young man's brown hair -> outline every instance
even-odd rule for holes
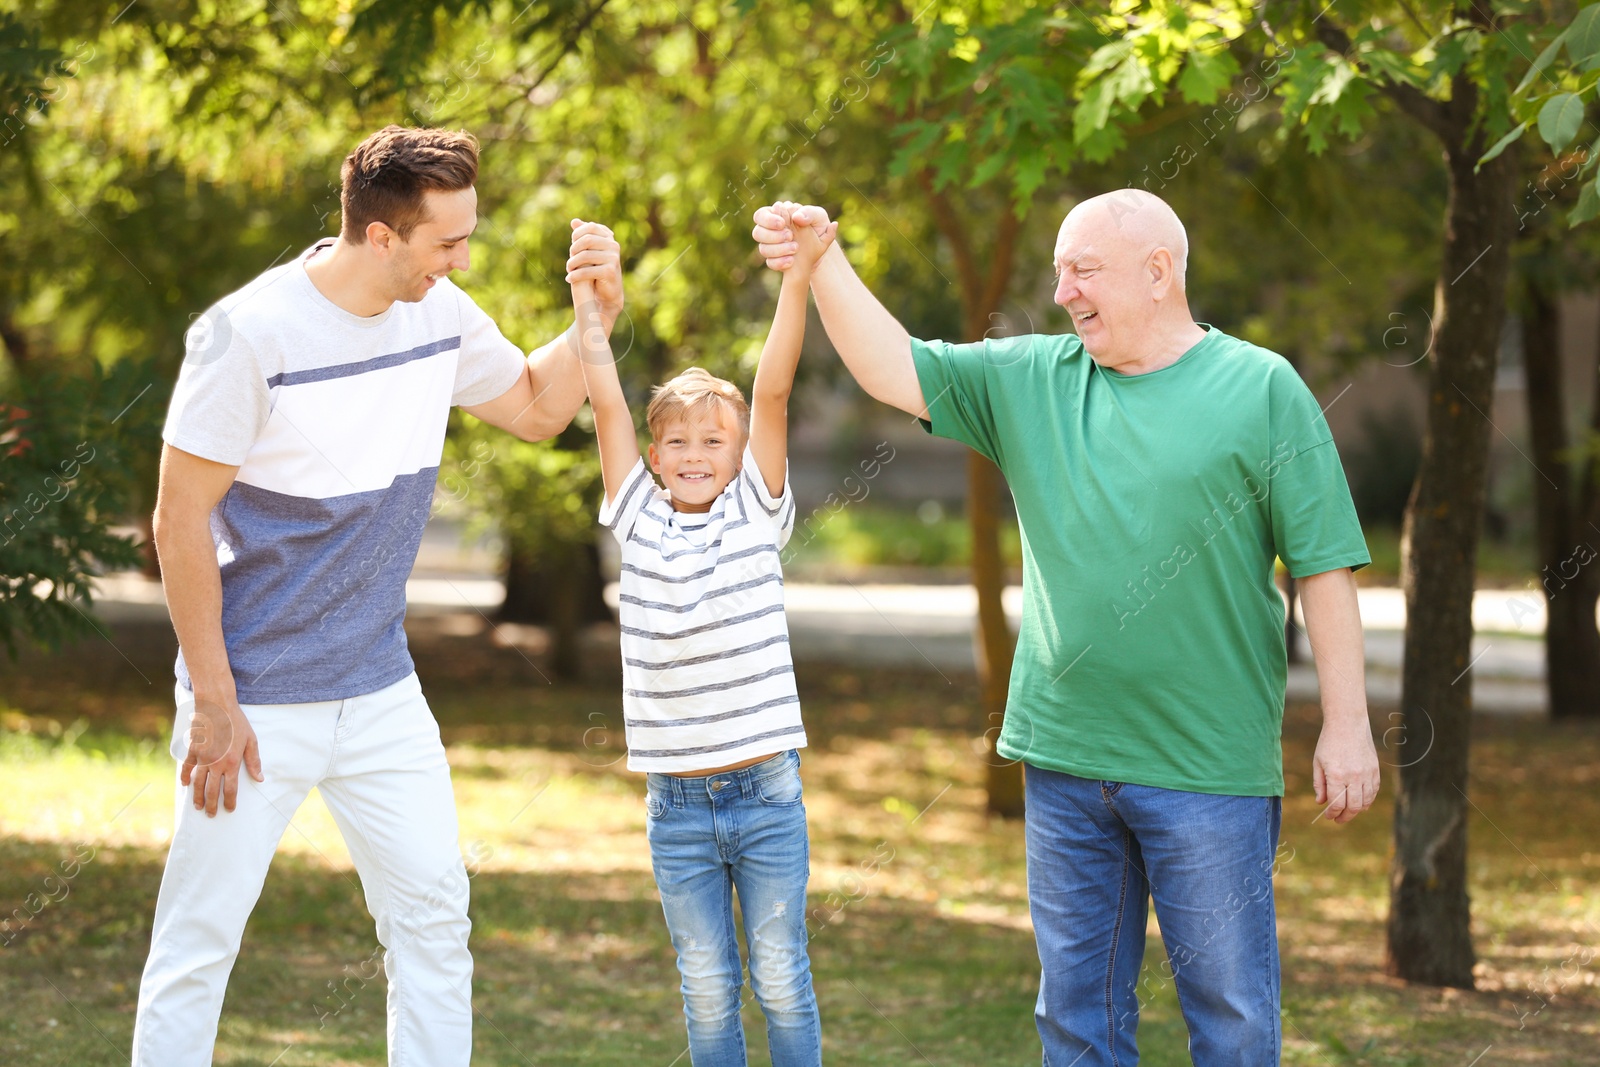
[[[426,217],[424,194],[429,191],[458,191],[474,186],[478,169],[478,141],[470,133],[429,128],[412,128],[390,125],[364,139],[344,160],[341,170],[342,239],[353,244],[364,244],[367,226],[374,221],[384,223],[404,241]]]
[[[724,405],[734,413],[742,435],[748,436],[750,421],[749,408],[740,390],[732,383],[714,376],[700,367],[692,367],[665,383],[655,387],[646,414],[647,425],[653,437],[659,441],[666,427],[675,422],[708,416],[720,405]]]

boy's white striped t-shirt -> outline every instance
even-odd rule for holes
[[[640,459],[613,500],[601,508],[600,519],[621,544],[619,616],[623,662],[625,730],[631,771],[685,772],[721,766],[806,745],[789,644],[779,553],[795,525],[795,501],[786,480],[782,497],[771,497],[747,446],[741,469],[705,514],[677,512]]]

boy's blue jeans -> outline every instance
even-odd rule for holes
[[[1141,1005],[1166,982],[1173,982],[1190,1036],[1190,1054],[1195,1067],[1265,1067],[1278,1064],[1281,1049],[1280,980],[1272,881],[1281,815],[1281,798],[1213,795],[1083,778],[1030,766],[1025,767],[1028,890],[1042,970],[1036,1017],[1046,1067],[1128,1067],[1138,1062],[1135,1032]],[[1148,903],[1152,897],[1169,960],[1141,978]]]
[[[654,773],[648,774],[647,831],[655,877],[681,975],[691,1059],[694,1067],[744,1067],[747,1054],[740,1014],[743,973],[734,922],[733,892],[737,890],[748,947],[751,987],[766,1019],[772,1067],[813,1067],[821,1063],[820,1024],[807,953],[806,892],[809,873],[809,847],[797,752],[789,750],[746,768],[705,777],[683,777]]]

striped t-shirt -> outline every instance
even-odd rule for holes
[[[404,633],[405,587],[431,507],[450,406],[481,404],[505,393],[525,371],[524,356],[464,292],[443,277],[419,302],[397,302],[380,315],[359,318],[329,301],[308,277],[304,262],[332,243],[330,238],[222,299],[191,330],[164,432],[167,444],[205,459],[239,468],[236,479],[210,515],[222,586],[222,631],[240,703],[283,704],[342,699],[378,691],[413,671]],[[175,670],[181,685],[192,688],[181,650]]]
[[[676,512],[668,492],[658,487],[641,459],[599,518],[621,542],[619,614],[623,663],[625,724],[631,770],[684,773],[738,762],[806,745],[789,646],[779,554],[794,528],[795,502],[787,481],[780,498],[772,498],[747,447],[741,469],[705,514]]]

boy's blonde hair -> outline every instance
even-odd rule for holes
[[[717,405],[725,405],[736,415],[742,436],[748,438],[750,416],[748,406],[740,390],[732,383],[714,376],[703,369],[694,366],[655,388],[646,413],[647,424],[653,438],[659,440],[669,424],[712,415]]]

